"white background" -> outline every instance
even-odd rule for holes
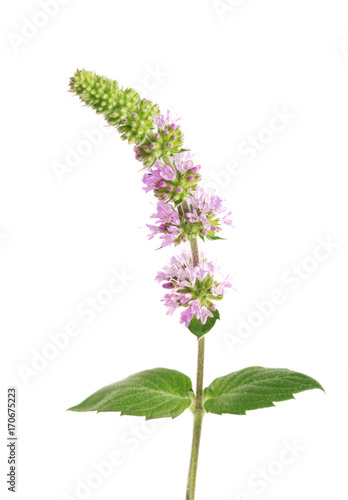
[[[6,395],[9,384],[18,387],[18,499],[52,500],[134,498],[177,500],[184,498],[191,436],[191,414],[145,425],[141,419],[110,414],[81,414],[64,411],[99,388],[141,370],[161,366],[180,370],[195,378],[196,339],[179,322],[179,314],[168,318],[160,301],[162,291],[153,278],[175,249],[155,251],[159,242],[146,240],[146,226],[155,201],[144,193],[132,148],[67,90],[69,78],[78,67],[95,70],[139,91],[161,105],[161,109],[173,108],[181,117],[187,146],[197,153],[206,185],[215,187],[233,211],[234,228],[226,230],[227,241],[205,243],[209,256],[223,260],[226,271],[233,275],[236,290],[229,293],[219,308],[223,319],[207,337],[205,382],[250,365],[285,367],[309,374],[321,382],[328,395],[313,390],[272,408],[248,413],[248,417],[207,415],[204,423],[196,500],[321,499],[341,497],[346,488],[347,334],[346,248],[347,176],[348,5],[346,1],[299,0],[185,1],[136,0],[125,2],[74,0],[56,3],[48,19],[41,2],[24,0],[2,4],[2,162],[0,191],[1,341],[1,489],[6,491]],[[128,276],[123,288],[89,323],[77,312],[107,287],[114,271]],[[49,353],[53,335],[61,332],[73,322],[80,332],[38,367],[38,356]],[[94,467],[119,452],[121,464],[114,466],[109,476],[99,480]],[[66,165],[70,150],[84,152],[65,175],[57,177],[57,164]],[[267,317],[256,312],[278,289],[283,303],[268,307]],[[86,134],[100,127],[99,145],[85,144]],[[257,137],[262,150],[246,153],[245,142]],[[273,117],[285,112],[291,117],[285,125]],[[76,490],[77,486],[87,482],[93,489]],[[284,451],[295,441],[298,452]],[[268,480],[258,478],[266,468]]]

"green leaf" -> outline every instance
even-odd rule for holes
[[[207,239],[210,240],[224,240],[227,238],[223,238],[216,235],[210,235],[209,232],[206,236]]]
[[[178,371],[162,368],[157,368],[132,375],[125,379],[105,387],[97,391],[78,405],[70,408],[68,410],[79,412],[93,411],[102,412],[119,412],[123,415],[145,416],[147,420],[157,418],[170,417],[174,418],[178,416],[190,406],[194,398],[192,387],[192,383],[189,377]]]
[[[208,317],[206,323],[203,325],[200,320],[197,319],[195,314],[188,327],[189,330],[195,335],[199,338],[210,331],[214,326],[217,320],[220,319],[220,315],[218,310],[214,310],[216,311],[210,311],[213,313],[213,317]]]
[[[250,367],[216,379],[204,390],[204,396],[205,400],[204,407],[207,412],[218,414],[228,413],[230,414],[245,415],[246,411],[275,406],[273,403],[287,400],[294,399],[293,394],[317,388],[324,391],[321,385],[314,379],[306,375],[286,369],[277,369],[258,367]]]

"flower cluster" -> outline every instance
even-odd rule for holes
[[[170,314],[178,307],[184,307],[180,320],[188,327],[193,319],[198,320],[205,326],[209,318],[215,318],[209,323],[211,329],[218,316],[213,300],[220,300],[226,288],[232,286],[228,280],[217,281],[216,275],[217,269],[212,263],[203,259],[198,263],[198,253],[196,238],[213,240],[222,239],[219,235],[223,225],[231,225],[230,213],[225,207],[220,197],[215,194],[205,192],[197,187],[201,178],[200,171],[201,167],[195,163],[188,150],[183,149],[184,137],[177,118],[168,111],[165,115],[161,114],[158,105],[146,99],[142,99],[134,89],[124,89],[119,86],[118,82],[85,70],[78,70],[70,81],[70,90],[77,95],[84,103],[103,115],[108,123],[116,127],[123,139],[135,144],[134,150],[137,159],[142,162],[146,171],[143,176],[144,190],[153,192],[158,201],[156,213],[152,215],[155,224],[149,224],[150,239],[156,235],[160,237],[162,247],[190,242],[194,256],[194,261],[185,253],[172,258],[170,266],[157,276],[157,281],[165,281],[164,287],[169,290],[164,300]]]
[[[230,218],[231,212],[224,206],[223,201],[219,196],[214,193],[208,193],[201,189],[193,195],[188,197],[187,202],[188,208],[186,216],[191,227],[191,231],[196,236],[200,236],[204,241],[204,236],[212,240],[221,238],[216,234],[221,231],[221,225],[224,224],[230,226],[232,225],[232,221]]]
[[[159,235],[162,242],[161,246],[164,247],[172,244],[177,245],[197,237],[198,235],[204,242],[205,238],[212,240],[221,239],[218,234],[221,230],[221,224],[231,225],[232,221],[229,217],[231,214],[224,206],[220,197],[215,194],[207,193],[202,190],[199,190],[192,195],[187,197],[184,206],[180,205],[176,207],[162,201],[157,204],[157,212],[150,217],[156,219],[156,225],[148,225],[150,230],[149,239],[152,239],[155,235]]]
[[[161,247],[169,246],[173,243],[176,245],[182,241],[188,241],[182,234],[182,230],[181,228],[182,222],[179,215],[179,211],[174,208],[169,204],[159,202],[157,206],[157,212],[150,217],[156,219],[156,224],[154,225],[146,224],[150,230],[149,239],[152,239],[155,235],[159,234],[162,241]]]
[[[143,163],[145,167],[151,167],[157,159],[164,158],[168,163],[168,158],[175,154],[183,152],[183,134],[181,130],[180,125],[176,124],[177,118],[176,120],[172,119],[169,110],[166,117],[163,115],[158,115],[154,117],[154,121],[157,127],[157,131],[148,133],[146,139],[142,142],[137,142],[134,149],[137,159]]]
[[[168,165],[161,160],[157,160],[152,167],[147,170],[143,177],[143,182],[145,186],[143,189],[147,192],[152,191],[159,200],[173,202],[176,206],[180,204],[191,194],[197,189],[197,184],[202,176],[198,173],[201,167],[200,165],[194,165],[190,153],[180,153],[173,156],[172,162],[167,159]]]
[[[178,307],[183,307],[184,311],[181,314],[180,322],[185,324],[187,328],[195,315],[204,325],[209,317],[213,318],[216,307],[213,302],[222,299],[226,289],[232,286],[228,276],[221,281],[218,281],[216,276],[220,274],[220,270],[214,263],[202,258],[197,266],[193,266],[192,257],[185,251],[178,256],[171,258],[170,265],[165,267],[163,271],[158,273],[156,280],[159,282],[164,282],[163,287],[168,290],[163,300],[168,309],[167,314],[172,314]]]

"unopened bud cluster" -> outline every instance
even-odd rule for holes
[[[118,82],[85,70],[78,70],[70,81],[70,90],[77,95],[86,105],[91,107],[99,114],[103,115],[108,123],[116,127],[121,134],[122,139],[126,140],[130,143],[145,141],[147,136],[155,126],[154,117],[159,114],[159,110],[158,105],[140,97],[138,93],[133,89],[123,89],[119,87]]]

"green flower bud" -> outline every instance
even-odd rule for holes
[[[156,133],[152,132],[148,134],[144,142],[136,145],[136,158],[144,163],[144,166],[151,167],[157,159],[162,158],[169,157],[184,151],[183,148],[184,135],[179,127],[173,129],[169,126],[167,126],[162,129],[160,127]]]
[[[74,76],[70,81],[70,90],[79,97],[82,102],[91,107],[99,114],[103,115],[108,123],[116,127],[121,134],[122,139],[126,140],[130,143],[137,142],[141,143],[144,142],[155,126],[154,117],[159,114],[159,106],[148,100],[140,98],[139,94],[133,89],[123,89],[119,87],[118,82],[85,70],[77,70]]]

